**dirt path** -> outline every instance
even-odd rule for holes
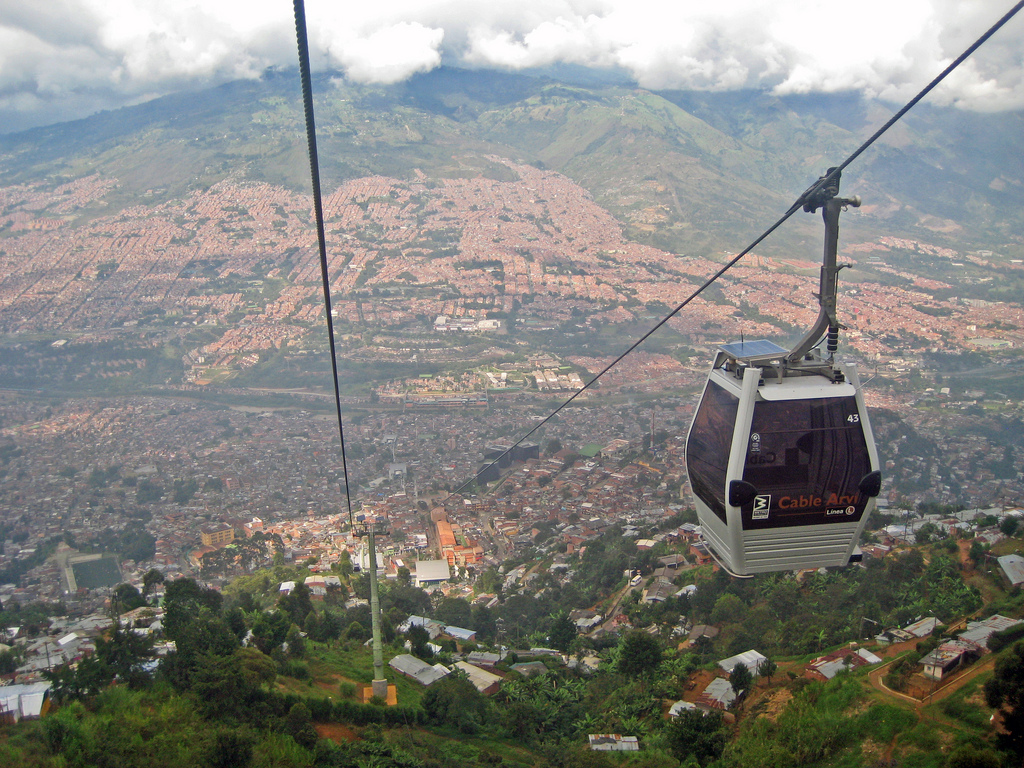
[[[315,723],[314,726],[318,735],[322,738],[328,739],[338,744],[360,740],[358,736],[352,729],[345,725],[338,723]]]
[[[964,571],[971,570],[970,566],[973,564],[969,556],[971,542],[965,539],[961,539],[957,542],[960,562]]]
[[[607,618],[599,626],[590,632],[590,637],[600,630],[611,631],[614,627],[613,622],[619,612],[620,605],[627,594],[633,591],[642,589],[644,582],[642,581],[636,585],[627,584],[617,596],[607,614]]]

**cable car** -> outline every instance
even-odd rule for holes
[[[878,459],[856,367],[835,361],[840,326],[835,317],[836,282],[843,265],[836,266],[839,212],[847,205],[859,206],[859,198],[839,199],[837,177],[804,206],[806,211],[823,207],[827,234],[817,321],[791,351],[766,340],[736,342],[719,347],[687,438],[687,470],[703,534],[711,555],[732,575],[745,576],[762,572],[846,565],[850,560],[882,486]],[[826,354],[818,347],[827,336]]]

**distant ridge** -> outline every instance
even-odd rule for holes
[[[738,247],[788,205],[806,185],[843,156],[893,111],[890,105],[868,102],[853,94],[776,97],[763,92],[652,92],[634,87],[614,72],[568,69],[520,74],[442,68],[392,86],[356,86],[331,73],[315,78],[324,182],[333,187],[348,179],[376,175],[410,179],[416,170],[440,179],[482,170],[481,155],[492,154],[566,173],[625,224],[630,237],[673,252],[706,253]],[[69,180],[97,172],[119,179],[121,205],[147,191],[157,201],[234,176],[273,183],[304,194],[307,186],[296,73],[272,69],[257,81],[239,81],[208,89],[181,93],[71,122],[0,136],[0,184]],[[1024,220],[1024,112],[987,115],[925,105],[917,109],[846,174],[844,192],[861,195],[869,206],[843,226],[954,245],[965,237],[970,248],[1019,243]],[[769,248],[806,248],[817,226],[804,218],[785,231]]]

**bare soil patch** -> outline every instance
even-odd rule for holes
[[[355,732],[347,726],[339,723],[315,723],[314,726],[319,736],[339,744],[347,742],[359,741],[359,738]]]

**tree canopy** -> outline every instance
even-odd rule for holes
[[[997,660],[993,677],[985,683],[984,690],[986,702],[992,708],[999,709],[1002,715],[1002,725],[1006,732],[1004,741],[1007,746],[1019,755],[1024,755],[1024,642],[1017,642]]]
[[[631,677],[641,677],[649,675],[658,667],[662,659],[662,650],[660,641],[648,633],[639,631],[633,631],[626,635],[620,642],[616,666],[619,672]]]

